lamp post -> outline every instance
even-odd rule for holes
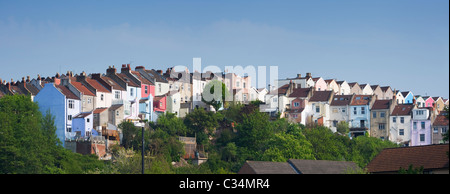
[[[142,148],[141,153],[142,151],[141,155],[142,153],[142,174],[144,174],[144,168],[145,170],[144,163],[144,134],[145,124],[143,124],[142,129]]]

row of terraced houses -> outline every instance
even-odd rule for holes
[[[332,79],[325,80],[321,77],[313,77],[310,72],[303,76],[299,73],[295,78],[279,79],[267,88],[256,88],[251,86],[251,77],[224,72],[191,72],[187,69],[178,72],[171,68],[164,70],[147,69],[143,66],[138,66],[132,69],[130,64],[123,64],[119,71],[113,66],[108,68],[105,73],[96,73],[88,74],[84,72],[74,75],[70,71],[65,74],[57,74],[51,77],[23,78],[20,82],[0,80],[0,96],[20,94],[30,95],[32,100],[38,103],[41,113],[49,111],[54,115],[58,138],[63,142],[77,139],[111,135],[116,138],[121,131],[116,127],[125,120],[137,123],[142,120],[157,121],[158,115],[168,112],[173,113],[179,117],[183,117],[195,108],[201,108],[214,111],[214,109],[201,101],[201,95],[206,84],[210,81],[216,79],[223,81],[232,94],[234,102],[247,104],[251,101],[258,100],[263,102],[259,110],[274,116],[286,117],[290,122],[308,125],[324,125],[336,133],[338,124],[344,120],[350,127],[349,137],[368,135],[409,146],[436,144],[443,143],[442,136],[448,129],[448,120],[445,116],[444,106],[448,106],[449,101],[440,97],[417,95],[410,91],[393,90],[390,86],[371,85]]]

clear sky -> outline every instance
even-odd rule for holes
[[[39,73],[43,76],[53,76],[58,72],[64,73],[71,69],[75,74],[84,71],[88,73],[105,73],[108,66],[131,63],[133,68],[141,64],[150,69],[165,69],[170,66],[183,65],[192,68],[192,57],[202,57],[202,66],[215,65],[220,67],[240,65],[267,66],[277,65],[280,78],[295,77],[297,73],[311,72],[313,76],[363,83],[386,85],[403,91],[410,90],[415,94],[449,97],[449,0],[443,0],[299,0],[287,1],[246,0],[200,1],[195,0],[183,1],[142,1],[84,0],[46,1],[0,0],[0,78],[4,80],[19,80],[28,74],[34,79]]]

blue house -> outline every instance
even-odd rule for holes
[[[96,136],[99,134],[93,128],[93,113],[91,112],[83,112],[74,117],[73,122],[73,132],[75,132],[77,137],[81,137],[83,138],[85,137]]]
[[[375,98],[371,95],[353,95],[352,102],[351,100],[349,114],[350,135],[353,137],[357,137],[357,136],[366,134],[370,129],[370,105],[374,99]]]
[[[404,98],[404,104],[412,104],[413,102],[414,96],[412,92],[411,91],[407,91],[405,92],[401,92]]]
[[[61,85],[57,85],[53,83],[49,83],[44,86],[44,88],[35,96],[34,101],[38,104],[40,112],[44,115],[46,115],[47,111],[50,110],[50,112],[55,118],[56,134],[64,147],[65,141],[67,138],[71,138],[75,135],[72,131],[72,118],[80,112],[81,107],[80,98],[73,93],[66,87]]]

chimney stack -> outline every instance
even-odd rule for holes
[[[113,66],[114,67],[109,66],[109,68],[107,70],[107,75],[116,74],[117,72],[116,68]]]
[[[27,80],[26,81],[27,83],[30,82],[30,76],[27,76]]]
[[[297,74],[297,78],[301,78],[301,74]]]
[[[306,77],[311,77],[311,73],[306,73]]]
[[[130,64],[122,64],[121,73],[128,72],[130,72],[131,71]]]

